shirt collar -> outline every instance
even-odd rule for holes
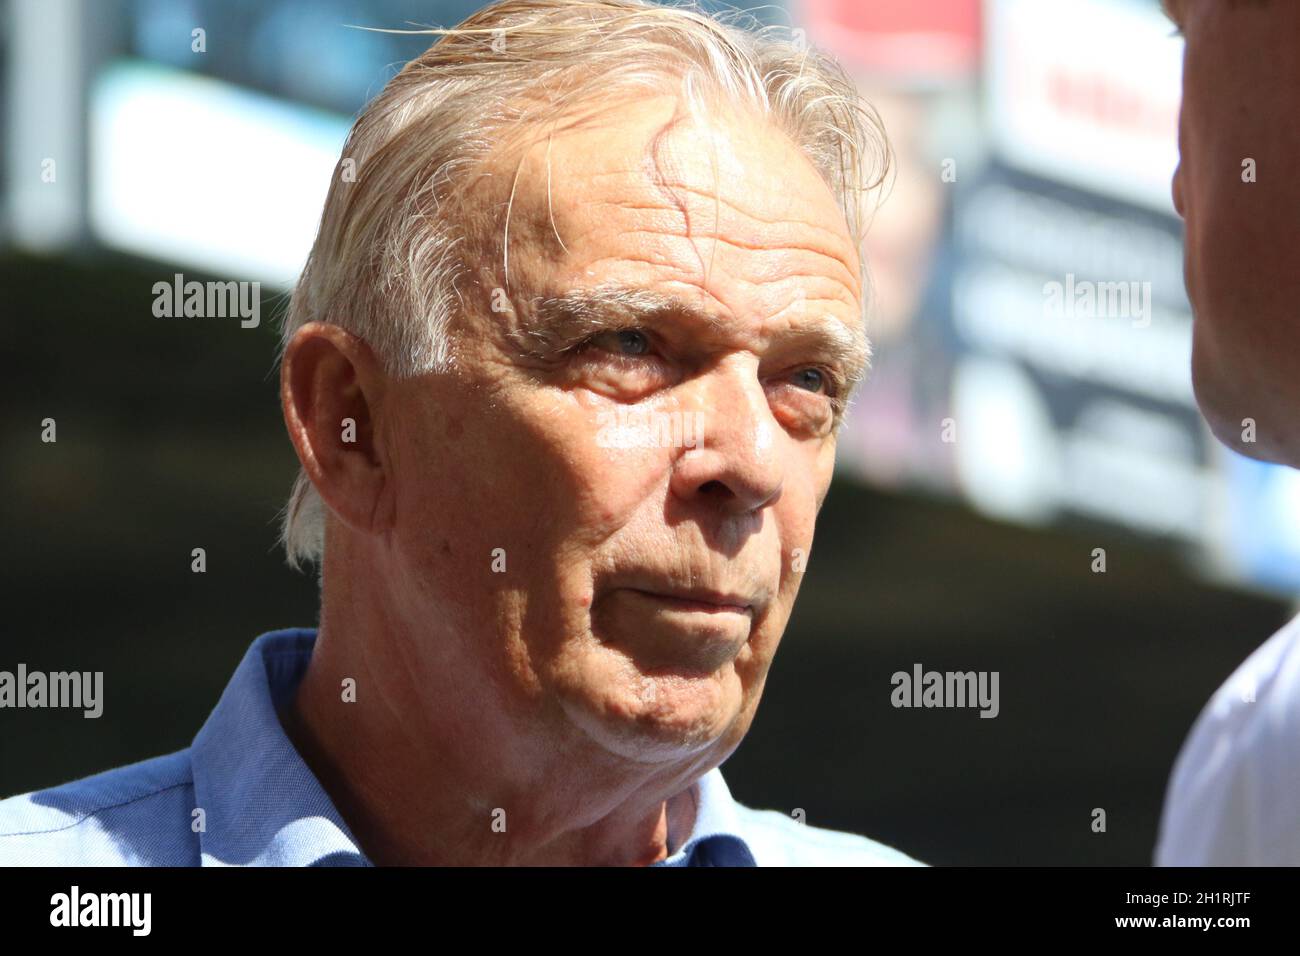
[[[262,634],[250,646],[213,711],[197,735],[191,749],[196,808],[203,810],[199,833],[202,865],[266,865],[270,866],[371,865],[325,791],[285,733],[275,709],[287,701],[305,673],[315,641],[315,629],[289,629]]]
[[[334,804],[285,733],[276,711],[289,699],[307,670],[317,631],[299,628],[267,632],[252,643],[191,748],[196,811],[192,825],[198,832],[203,865],[371,866]],[[694,825],[683,841],[670,836],[670,855],[656,866],[756,866],[753,854],[743,835],[737,807],[718,767],[701,776],[689,792],[696,805]]]
[[[757,866],[753,853],[743,836],[737,806],[719,769],[715,767],[698,780],[689,792],[696,803],[695,821],[690,833],[665,860],[658,862],[656,866]]]

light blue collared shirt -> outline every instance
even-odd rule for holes
[[[214,709],[189,748],[47,789],[0,800],[0,865],[315,866],[372,866],[330,799],[282,729],[276,710],[288,700],[306,671],[317,633],[312,629],[289,629],[264,633],[252,643]],[[919,865],[916,860],[865,837],[804,825],[778,811],[746,808],[733,799],[717,767],[700,778],[691,790],[697,806],[694,828],[684,841],[670,838],[668,858],[654,866]]]

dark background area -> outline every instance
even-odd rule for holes
[[[839,478],[821,515],[812,561],[750,736],[723,769],[735,797],[749,806],[805,810],[810,824],[864,833],[934,864],[1149,864],[1168,771],[1195,715],[1229,672],[1284,621],[1288,609],[1277,601],[1207,585],[1160,545],[1084,524],[1043,532],[989,522],[954,503],[880,493]],[[105,704],[99,720],[59,710],[0,710],[0,797],[32,790],[188,746],[249,644],[262,631],[316,622],[316,581],[287,568],[277,547],[277,517],[297,467],[279,415],[274,359],[279,302],[265,298],[259,329],[241,329],[237,319],[159,319],[151,314],[153,282],[170,279],[172,267],[98,254],[93,258],[0,257],[4,306],[0,570],[6,619],[0,669],[103,670]],[[1001,715],[981,720],[976,709],[894,709],[890,676],[917,663],[931,670],[999,670]],[[58,443],[41,443],[41,419],[56,419]],[[207,573],[190,572],[193,547],[207,549]],[[1107,573],[1090,571],[1095,547],[1107,549]],[[1106,809],[1107,831],[1092,832],[1092,810]]]

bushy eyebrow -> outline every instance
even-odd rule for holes
[[[680,297],[656,291],[620,288],[574,289],[560,295],[542,298],[507,334],[523,355],[539,359],[559,354],[602,332],[613,332],[635,327],[653,328],[657,321],[670,316],[685,317],[703,326],[719,330],[725,327],[724,321]],[[865,377],[870,364],[870,346],[864,330],[853,329],[830,315],[818,315],[811,313],[798,323],[785,338],[804,341],[813,346],[819,358],[837,364],[850,389]]]
[[[537,300],[527,315],[520,317],[518,328],[511,330],[511,337],[524,354],[539,358],[559,353],[598,333],[620,330],[639,325],[652,325],[655,320],[676,312],[695,311],[680,299],[672,295],[642,290],[604,288],[591,290],[575,290]]]

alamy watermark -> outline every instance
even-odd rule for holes
[[[50,925],[56,927],[130,927],[134,936],[148,936],[151,931],[151,892],[145,892],[81,892],[78,885],[72,885],[69,892],[51,895]]]
[[[999,695],[999,672],[976,671],[954,672],[924,671],[922,665],[917,662],[910,673],[902,671],[893,673],[891,680],[894,689],[891,693],[891,703],[896,708],[951,708],[980,707],[980,718],[996,718],[1000,712]]]
[[[98,718],[102,715],[103,701],[102,692],[103,672],[56,672],[28,671],[25,664],[19,663],[15,672],[0,671],[0,708],[82,708],[84,718]]]
[[[1130,318],[1134,328],[1145,328],[1151,324],[1151,281],[1123,281],[1097,282],[1089,280],[1076,280],[1074,273],[1067,273],[1064,282],[1050,281],[1043,285],[1044,311],[1049,318]]]
[[[702,412],[664,412],[621,406],[615,409],[603,410],[597,413],[598,430],[595,441],[600,448],[652,448],[675,447],[695,448],[703,446],[704,416]]]
[[[160,281],[153,284],[152,291],[155,297],[152,310],[155,317],[190,317],[211,318],[239,317],[242,328],[256,328],[260,323],[260,281],[186,281],[182,273],[175,273],[171,283]]]

